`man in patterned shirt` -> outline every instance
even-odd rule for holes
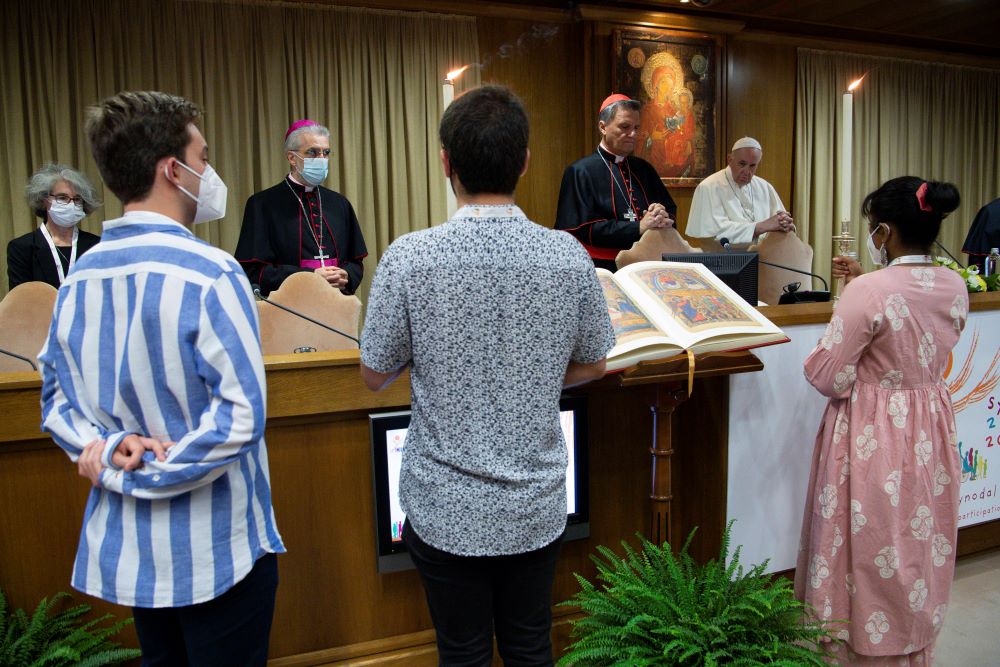
[[[399,237],[384,253],[374,278],[362,339],[362,375],[369,387],[378,391],[410,367],[412,415],[400,476],[400,500],[407,517],[402,537],[422,578],[435,627],[441,665],[482,665],[491,662],[494,629],[500,653],[507,665],[551,665],[551,589],[566,516],[565,478],[568,456],[558,420],[561,388],[601,378],[614,338],[603,295],[587,253],[573,237],[530,222],[514,203],[514,189],[528,162],[528,120],[520,101],[503,87],[486,86],[466,93],[449,106],[441,122],[442,163],[461,207],[445,225]]]
[[[60,289],[47,342],[41,354],[43,426],[92,483],[72,579],[74,588],[114,603],[131,606],[145,665],[265,665],[277,585],[276,553],[285,552],[272,512],[267,455],[264,439],[266,393],[256,308],[245,274],[232,256],[195,238],[189,226],[224,216],[227,189],[208,163],[207,143],[194,123],[200,111],[186,99],[155,92],[126,92],[110,97],[89,110],[86,131],[103,180],[124,205],[124,217],[104,222],[103,241],[78,261]]]

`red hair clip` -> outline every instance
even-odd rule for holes
[[[924,182],[916,191],[916,197],[921,210],[927,212],[933,212],[933,207],[926,203],[926,195],[928,188],[928,183]]]

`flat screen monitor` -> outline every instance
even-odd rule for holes
[[[392,572],[414,567],[400,537],[405,516],[399,502],[398,487],[402,459],[410,417],[409,411],[376,413],[369,415],[372,450],[376,544],[379,572]],[[589,537],[589,497],[587,405],[585,396],[563,396],[560,401],[560,421],[568,452],[568,463],[566,479],[567,503],[567,524],[565,540]]]
[[[755,308],[758,304],[758,252],[724,252],[720,253],[663,253],[662,261],[700,263],[704,265],[749,304]]]

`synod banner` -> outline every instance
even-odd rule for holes
[[[959,527],[965,527],[1000,518],[1000,385],[1000,311],[971,312],[965,331],[952,354],[952,362],[945,379],[948,383],[956,413],[958,439],[957,448],[962,461],[962,479],[959,516]]]
[[[754,564],[770,558],[769,573],[794,568],[814,444],[820,417],[827,401],[805,381],[802,364],[825,330],[825,323],[782,327],[790,342],[783,345],[753,350],[764,364],[764,372],[730,376],[728,519],[736,519],[732,535],[733,544],[743,545],[741,560]],[[945,379],[949,386],[955,407],[958,435],[955,454],[962,457],[962,479],[959,516],[961,528],[1000,518],[1000,325],[1000,311],[971,312],[964,332],[954,351]]]

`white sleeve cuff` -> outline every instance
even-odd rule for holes
[[[124,432],[116,432],[108,435],[105,440],[105,446],[101,458],[102,464],[107,468],[114,470],[120,470],[121,468],[112,463],[112,455],[121,442],[130,433]]]

